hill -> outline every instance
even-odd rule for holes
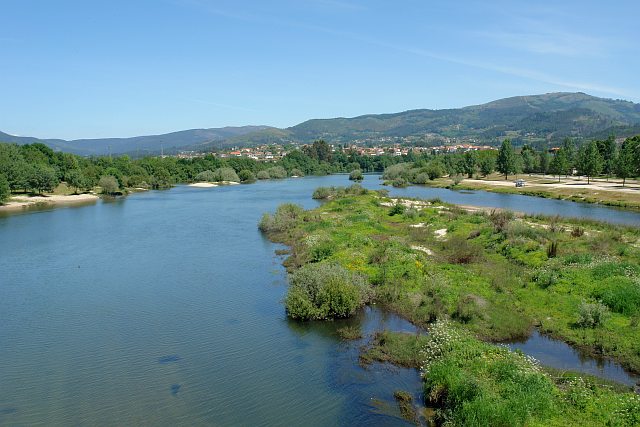
[[[129,138],[87,139],[69,141],[54,139],[39,140],[31,137],[19,137],[0,133],[0,141],[23,144],[41,141],[54,149],[84,155],[117,154],[121,153],[144,154],[172,153],[179,150],[191,150],[206,151],[237,146],[290,142],[306,143],[321,138],[334,143],[371,142],[400,138],[407,142],[427,144],[438,144],[451,139],[473,141],[486,144],[494,144],[509,136],[515,144],[559,141],[567,136],[578,139],[601,138],[612,134],[623,136],[635,135],[640,125],[640,105],[628,101],[600,98],[581,93],[558,92],[540,95],[510,97],[483,104],[454,109],[431,110],[421,109],[389,114],[371,114],[350,118],[312,119],[286,129],[264,126],[251,126],[185,130],[161,135],[141,136]]]

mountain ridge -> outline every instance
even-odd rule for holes
[[[18,137],[0,132],[0,141],[20,143],[42,142],[55,149],[85,155],[132,153],[157,154],[163,149],[167,153],[179,150],[210,150],[236,146],[291,142],[307,143],[320,138],[339,143],[373,141],[391,138],[404,138],[404,142],[425,143],[452,140],[469,140],[492,144],[509,137],[516,143],[548,142],[568,137],[582,139],[613,132],[622,136],[636,131],[640,125],[640,105],[629,101],[595,97],[581,92],[554,92],[538,95],[516,96],[459,108],[439,109],[416,109],[393,113],[367,114],[354,117],[340,117],[308,120],[284,129],[267,126],[251,126],[191,129],[162,134],[120,138],[81,139],[69,141],[58,139],[41,139],[29,137]]]

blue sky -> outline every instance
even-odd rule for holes
[[[503,97],[559,91],[580,91],[599,96],[640,102],[640,1],[478,1],[276,0],[272,1],[224,0],[77,0],[2,0],[0,7],[0,131],[18,135],[66,139],[154,134],[186,129],[232,125],[260,124],[287,127],[311,118],[348,117],[370,113],[396,112],[416,108],[450,108],[482,103]]]

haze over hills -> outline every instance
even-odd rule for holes
[[[152,154],[159,153],[162,147],[166,153],[182,149],[208,150],[234,146],[253,145],[268,143],[299,142],[305,143],[320,138],[333,142],[345,143],[386,138],[408,138],[413,142],[436,142],[451,138],[470,140],[488,144],[496,143],[507,137],[513,139],[516,143],[554,141],[568,136],[580,139],[612,135],[629,136],[637,134],[640,127],[640,105],[628,101],[600,98],[581,93],[560,93],[512,97],[483,104],[461,108],[437,110],[422,109],[390,114],[371,114],[350,118],[313,119],[285,129],[265,126],[251,126],[185,130],[167,134],[124,138],[88,139],[69,141],[54,139],[39,140],[35,138],[11,136],[0,132],[0,141],[22,144],[40,141],[55,149],[86,155],[127,153]]]

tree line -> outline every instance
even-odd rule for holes
[[[0,143],[0,203],[6,201],[12,193],[42,194],[53,191],[63,180],[75,193],[92,191],[99,186],[107,194],[125,194],[128,188],[160,189],[170,187],[175,184],[199,181],[234,181],[250,183],[258,179],[280,179],[289,176],[320,175],[357,170],[368,172],[381,172],[388,166],[404,160],[393,156],[367,157],[339,149],[334,153],[325,141],[319,140],[301,150],[292,151],[280,160],[273,162],[263,162],[244,157],[222,158],[211,155],[190,159],[179,159],[175,157],[148,157],[133,159],[126,155],[85,157],[56,151],[41,143],[21,145]]]
[[[496,161],[496,170],[505,175],[505,180],[510,175],[520,173],[536,173],[556,175],[560,181],[561,176],[567,176],[576,174],[587,177],[588,184],[593,177],[600,176],[622,178],[624,187],[627,178],[640,176],[640,136],[628,138],[621,144],[617,144],[615,138],[612,136],[603,140],[593,140],[578,146],[570,139],[565,139],[562,145],[550,153],[548,149],[537,151],[530,146],[524,145],[520,153],[516,153],[509,140],[505,140],[499,149]]]

